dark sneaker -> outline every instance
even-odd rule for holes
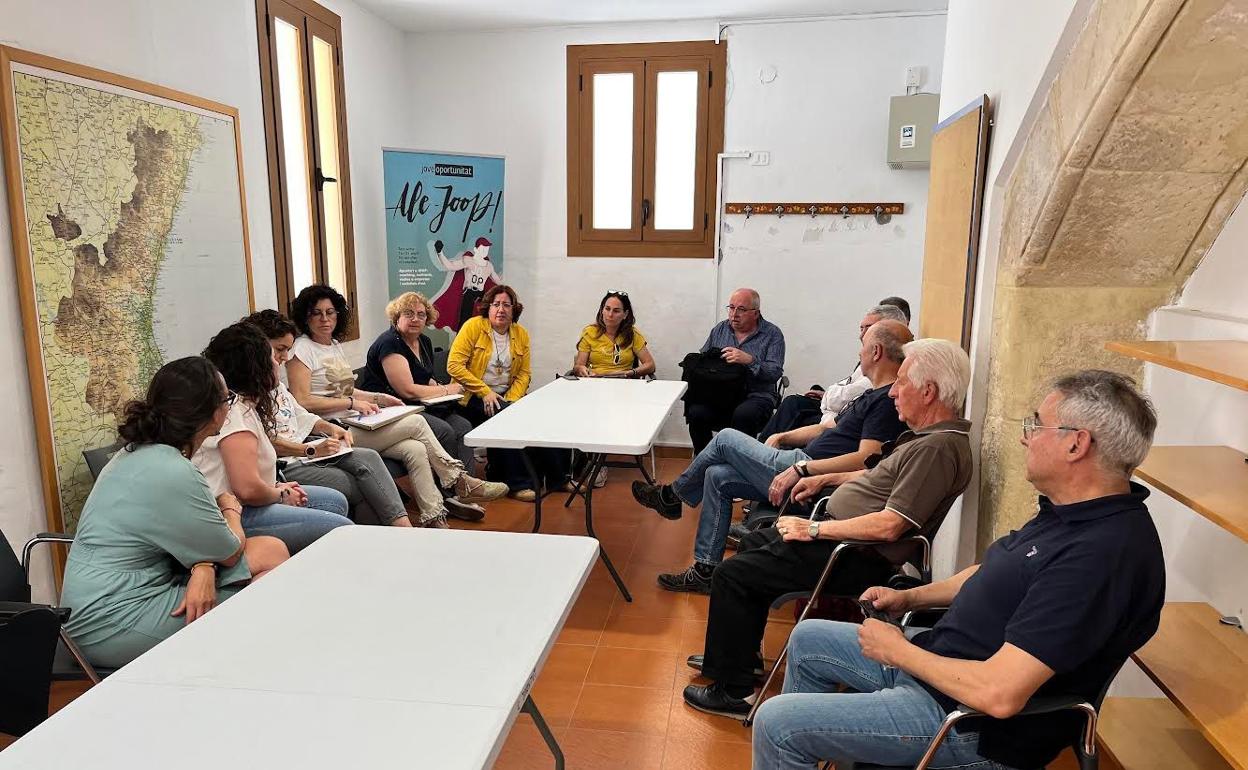
[[[751,709],[756,695],[752,693],[743,699],[729,695],[723,685],[717,682],[707,686],[689,685],[683,690],[683,696],[685,703],[697,710],[712,714],[738,719],[744,719]]]
[[[475,522],[481,521],[485,515],[485,510],[479,505],[471,503],[466,503],[455,497],[450,497],[443,500],[448,516],[462,521]]]
[[[704,655],[700,654],[692,655],[687,658],[687,665],[691,668],[700,672],[703,670]],[[758,678],[765,676],[767,672],[763,670],[761,658],[751,673]]]
[[[713,567],[696,563],[681,573],[660,574],[657,579],[660,586],[666,590],[676,592],[691,592],[709,595],[711,591]]]
[[[742,540],[753,531],[746,523],[735,523],[730,528],[726,542],[728,547],[734,550],[738,550]]]
[[[669,485],[649,484],[638,480],[632,482],[632,494],[638,503],[655,511],[665,518],[671,520],[679,520],[682,516],[682,504]]]

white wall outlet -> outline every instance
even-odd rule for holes
[[[751,165],[756,166],[765,166],[770,164],[770,151],[755,151],[751,153]]]
[[[910,88],[918,88],[921,83],[923,66],[907,66],[905,73],[905,87]]]

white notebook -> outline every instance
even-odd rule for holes
[[[342,422],[350,426],[368,430],[375,430],[390,424],[411,414],[416,414],[424,411],[424,407],[417,405],[401,405],[382,408],[374,414],[366,415],[357,414],[352,416],[341,418]]]
[[[443,395],[420,399],[420,402],[425,405],[433,405],[461,400],[463,394],[446,394],[448,395]]]

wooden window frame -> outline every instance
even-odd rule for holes
[[[346,106],[342,59],[341,17],[311,0],[255,0],[270,199],[278,305],[288,316],[296,294],[290,245],[290,216],[286,201],[286,184],[279,110],[280,97],[272,39],[273,18],[280,18],[300,29],[303,40],[306,113],[303,117],[308,149],[307,167],[314,170],[314,178],[309,181],[312,197],[313,274],[315,282],[328,283],[329,268],[325,238],[323,185],[336,182],[341,197],[345,286],[336,288],[343,293],[353,311],[358,310]],[[337,103],[337,124],[339,171],[336,181],[321,178],[321,150],[317,131],[316,77],[313,62],[313,34],[334,48],[334,86]],[[353,312],[344,340],[359,338],[358,312]]]
[[[690,41],[682,42],[637,44],[573,45],[567,47],[567,255],[575,257],[648,257],[711,258],[714,246],[717,159],[723,148],[727,42]],[[690,231],[655,231],[652,217],[643,225],[637,217],[629,230],[596,230],[589,226],[592,210],[592,79],[582,77],[597,70],[641,72],[641,79],[635,80],[633,202],[638,208],[642,200],[654,201],[654,173],[657,73],[669,69],[687,70],[695,59],[707,65],[699,70],[699,87],[707,93],[706,109],[699,111],[698,166],[695,172],[694,228]],[[640,136],[641,148],[635,145]]]

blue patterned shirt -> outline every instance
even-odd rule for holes
[[[713,348],[737,348],[751,355],[754,359],[748,366],[751,373],[748,389],[752,392],[775,392],[776,384],[783,374],[785,355],[785,344],[783,332],[778,326],[760,317],[757,329],[742,342],[738,342],[735,333],[727,320],[717,323],[712,329],[700,351],[704,352]]]

